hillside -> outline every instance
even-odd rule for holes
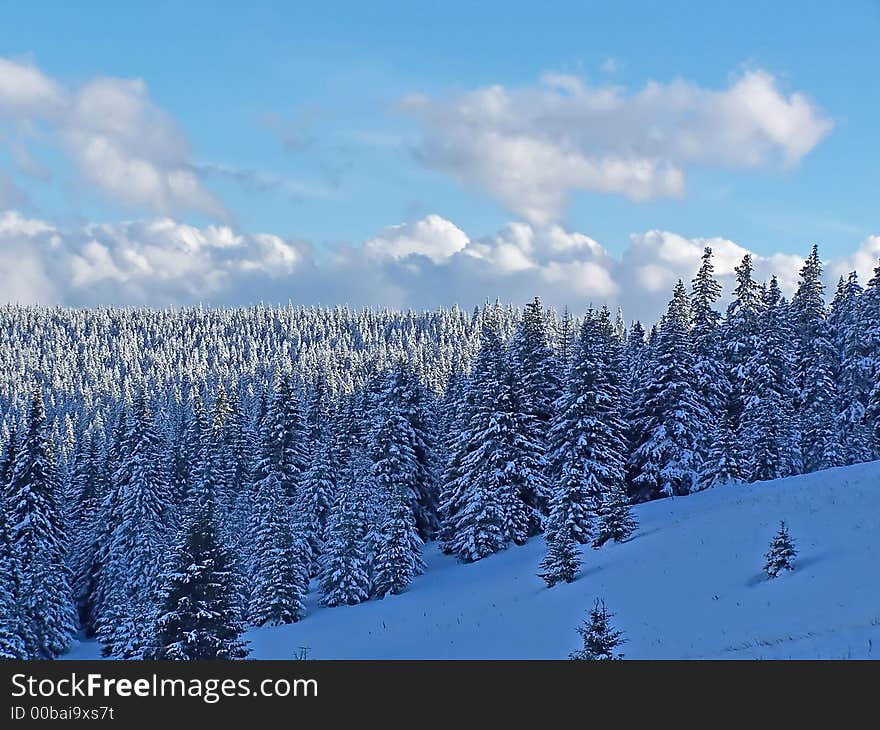
[[[880,580],[878,576],[880,521],[880,461],[762,483],[714,489],[684,498],[662,500],[636,507],[640,528],[628,543],[584,550],[583,572],[573,584],[547,589],[535,573],[545,547],[540,539],[466,566],[428,546],[428,571],[404,594],[349,607],[328,609],[319,605],[316,593],[310,596],[308,617],[296,624],[250,631],[253,658],[291,659],[299,647],[308,646],[314,659],[458,658],[561,659],[578,646],[576,627],[595,597],[603,597],[628,640],[623,650],[627,658],[880,658]],[[781,518],[788,522],[799,551],[797,571],[769,582],[761,571],[764,553]],[[68,658],[93,658],[99,653],[95,643],[76,646]]]

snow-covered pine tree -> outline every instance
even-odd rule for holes
[[[0,660],[27,659],[26,622],[22,611],[23,595],[23,577],[20,556],[14,542],[9,523],[9,512],[5,489],[0,491]]]
[[[701,466],[697,446],[700,441],[700,429],[707,416],[693,386],[693,357],[690,340],[690,303],[683,283],[679,280],[658,334],[654,372],[645,392],[636,426],[638,437],[630,459],[630,471],[633,475],[631,491],[641,499],[686,495],[695,490]]]
[[[880,454],[880,263],[878,263],[859,301],[860,322],[864,335],[868,356],[864,366],[870,373],[872,386],[865,415],[867,425],[873,436],[873,452],[875,456]]]
[[[467,378],[457,369],[452,373],[443,397],[442,408],[443,420],[441,425],[443,437],[443,472],[441,480],[439,511],[441,526],[437,536],[441,550],[448,554],[453,554],[452,541],[456,515],[460,507],[465,484],[462,478],[462,462],[468,452],[467,447],[469,436],[467,429],[468,417],[471,405],[468,401]]]
[[[607,308],[603,308],[600,313],[598,323],[605,347],[603,362],[607,368],[609,379],[607,394],[612,403],[608,420],[616,434],[617,449],[608,449],[613,455],[614,469],[608,472],[616,478],[609,479],[595,502],[594,507],[596,517],[594,547],[599,547],[609,540],[621,542],[627,539],[639,525],[632,511],[625,483],[625,453],[627,449],[624,386],[626,361],[623,350],[625,332],[616,325],[612,326]]]
[[[643,325],[636,321],[631,324],[623,350],[623,378],[621,388],[621,399],[626,429],[626,442],[628,450],[639,440],[639,432],[635,426],[644,407],[643,401],[648,378],[653,370],[653,347],[649,347]],[[625,468],[626,482],[628,491],[634,476],[630,470],[631,464],[627,463]]]
[[[410,422],[403,414],[404,403],[400,400],[402,392],[399,373],[391,373],[386,379],[385,389],[374,413],[374,431],[370,436],[370,456],[373,463],[372,469],[373,481],[377,489],[386,497],[393,489],[399,489],[404,496],[414,516],[419,507],[418,482],[420,469],[416,458],[415,447],[416,436]]]
[[[210,442],[214,452],[214,467],[218,472],[218,480],[221,490],[218,496],[218,504],[222,521],[233,544],[238,544],[240,539],[239,530],[245,526],[237,524],[237,500],[242,488],[243,483],[238,481],[243,465],[240,464],[241,449],[239,442],[243,438],[242,423],[236,398],[227,394],[226,388],[221,383],[215,396],[211,416]]]
[[[370,567],[367,557],[366,533],[368,528],[366,521],[366,497],[370,486],[364,483],[369,477],[369,459],[355,452],[341,480],[328,524],[327,538],[322,556],[322,567],[320,581],[324,602],[326,606],[353,605],[369,599],[371,585]]]
[[[291,519],[285,493],[277,479],[271,473],[254,487],[255,504],[253,508],[252,543],[253,553],[250,568],[252,574],[248,620],[254,626],[285,624],[296,622],[304,616],[305,610],[303,601],[308,589],[309,568],[307,551],[292,528]]]
[[[302,477],[295,501],[293,513],[297,531],[305,540],[310,575],[315,575],[318,568],[330,512],[335,494],[339,471],[333,431],[332,411],[333,405],[325,375],[322,371],[312,385],[306,401],[304,425],[307,450],[307,467]]]
[[[242,609],[237,604],[240,596],[233,552],[224,541],[219,523],[216,491],[204,486],[192,490],[185,509],[184,526],[165,573],[161,591],[151,656],[158,659],[175,660],[225,660],[245,658],[248,653],[247,642],[241,639],[244,627],[239,618]]]
[[[0,449],[0,491],[4,496],[8,491],[12,478],[16,457],[18,450],[18,435],[14,419],[8,426],[5,440]]]
[[[844,464],[859,463],[873,459],[875,454],[873,438],[868,416],[873,380],[873,357],[866,319],[863,314],[862,302],[865,298],[856,273],[852,271],[845,279],[841,276],[828,320],[834,343],[836,358],[834,377],[837,384],[835,410],[835,440],[842,448]]]
[[[710,487],[727,485],[742,480],[745,467],[739,460],[742,450],[735,440],[734,428],[731,422],[732,415],[726,406],[721,414],[720,419],[716,422],[717,426],[716,436],[702,465],[698,481],[698,489],[702,490]]]
[[[753,360],[758,347],[760,335],[759,315],[763,306],[762,288],[753,279],[753,264],[751,255],[747,253],[735,269],[736,283],[732,300],[728,307],[722,329],[723,350],[728,382],[730,386],[725,412],[721,419],[721,431],[711,451],[709,463],[704,465],[701,471],[701,485],[705,486],[742,481],[747,478],[748,464],[741,421],[746,399],[746,390],[749,384],[745,364]]]
[[[89,637],[94,636],[98,626],[97,585],[100,573],[100,540],[102,511],[101,507],[107,487],[105,456],[103,452],[103,431],[99,421],[77,442],[71,484],[73,503],[70,524],[71,545],[68,560],[72,575],[73,595],[83,633]]]
[[[279,379],[263,420],[261,459],[254,478],[261,480],[271,474],[280,484],[289,503],[292,504],[303,473],[307,464],[307,455],[304,440],[304,427],[300,412],[299,395],[288,375]]]
[[[120,658],[142,658],[152,638],[149,632],[154,624],[160,581],[159,571],[167,546],[167,538],[172,506],[172,496],[166,468],[162,459],[163,445],[145,390],[141,389],[135,398],[124,445],[124,455],[115,477],[119,503],[118,523],[110,537],[109,562],[104,569],[112,583],[112,592],[107,610],[98,623],[97,637],[104,645],[104,655]]]
[[[593,522],[597,508],[604,496],[609,497],[621,488],[624,482],[625,425],[622,421],[618,345],[612,338],[599,313],[589,312],[583,321],[565,392],[557,404],[558,413],[551,432],[551,500],[545,535],[548,547],[556,543],[556,529],[570,530],[572,538],[579,543],[587,543],[597,536]]]
[[[60,506],[60,488],[55,471],[54,458],[41,388],[37,386],[32,393],[27,415],[25,433],[17,453],[8,491],[8,514],[12,543],[21,561],[22,573],[21,608],[26,625],[25,638],[28,658],[51,659],[67,651],[76,629],[76,615],[73,604],[69,572],[66,565],[67,540],[64,521]]]
[[[576,577],[581,567],[580,546],[573,536],[573,530],[565,524],[556,524],[552,530],[548,530],[545,555],[539,566],[538,575],[551,587],[561,582],[571,583]],[[563,518],[562,512],[551,513],[549,520]]]
[[[126,408],[118,406],[118,411],[113,420],[102,461],[102,469],[105,486],[95,533],[96,547],[96,556],[93,564],[94,582],[93,597],[94,617],[94,630],[97,635],[103,625],[106,631],[110,630],[114,621],[115,594],[119,591],[119,583],[116,579],[114,568],[116,561],[113,551],[114,537],[121,521],[123,499],[121,486],[117,478],[119,474],[118,464],[125,458],[125,443],[128,430]]]
[[[558,378],[560,382],[560,388],[563,389],[568,376],[568,372],[574,356],[576,346],[577,334],[575,319],[566,306],[556,327],[555,338],[555,349],[559,372]]]
[[[521,378],[515,363],[509,363],[504,372],[504,379],[500,389],[495,417],[495,429],[500,447],[491,457],[500,473],[500,493],[503,516],[502,526],[505,539],[518,545],[524,544],[528,538],[541,532],[543,520],[542,513],[547,511],[549,490],[547,479],[549,465],[546,455],[546,438],[542,434],[542,430],[535,427],[535,416],[530,413],[524,403]],[[536,437],[545,441],[534,441]]]
[[[836,385],[833,378],[834,348],[830,338],[823,297],[822,269],[818,254],[818,247],[814,245],[800,272],[799,286],[791,304],[798,346],[798,353],[795,380],[797,391],[796,404],[801,436],[801,450],[804,470],[808,472],[843,464],[841,446],[837,443],[834,425]]]
[[[309,438],[310,456],[309,466],[303,475],[295,500],[293,516],[296,533],[303,538],[309,575],[314,576],[318,570],[325,540],[329,518],[335,496],[338,470],[332,450],[332,440],[327,423],[320,423],[311,429]]]
[[[622,632],[613,629],[611,622],[613,615],[607,611],[604,601],[597,599],[593,608],[590,612],[589,616],[577,630],[583,640],[583,648],[569,655],[571,660],[618,660],[623,658],[623,654],[615,651],[624,641]]]
[[[539,298],[535,297],[525,308],[512,345],[512,352],[515,358],[514,369],[520,396],[522,413],[528,418],[523,422],[528,429],[524,436],[538,447],[539,455],[545,457],[549,449],[549,433],[555,414],[555,404],[562,392],[560,369],[552,344],[547,318]],[[533,493],[530,486],[523,495],[523,500],[534,513],[547,513],[549,495],[545,493]]]
[[[519,405],[513,393],[510,364],[496,314],[490,310],[483,319],[480,347],[469,382],[469,404],[467,426],[457,447],[460,453],[456,457],[456,481],[446,490],[456,501],[454,512],[446,505],[444,517],[452,521],[445,528],[451,550],[463,561],[475,561],[505,548],[509,541],[524,542],[530,531],[530,513],[522,498],[523,489],[540,479],[537,448],[525,437],[524,414],[515,412]]]
[[[795,474],[799,470],[798,437],[794,413],[795,388],[793,380],[795,339],[788,307],[778,286],[777,279],[773,277],[764,295],[764,306],[758,317],[760,336],[749,360],[743,364],[744,380],[742,391],[744,400],[740,423],[741,434],[751,446],[749,457],[743,474],[749,481],[768,480]]]
[[[724,422],[721,417],[726,406],[729,395],[729,386],[721,352],[720,324],[722,315],[713,307],[721,295],[722,285],[715,279],[711,248],[707,246],[704,250],[700,267],[691,285],[691,305],[692,323],[691,338],[693,345],[693,373],[694,389],[707,417],[700,431],[699,453],[701,463],[708,459],[712,447],[719,437],[719,432]]]
[[[415,449],[416,436],[409,420],[403,415],[398,376],[391,373],[377,420],[378,427],[372,442],[372,482],[381,506],[381,517],[374,537],[375,547],[373,588],[377,595],[402,592],[425,567],[421,557],[422,541],[417,529],[413,508],[418,508],[417,488],[419,469]]]
[[[765,557],[764,570],[770,578],[777,577],[782,570],[794,571],[794,560],[797,554],[794,544],[789,534],[785,522],[781,520],[779,529],[775,536]]]
[[[195,471],[203,443],[210,431],[210,421],[201,395],[196,387],[192,387],[188,400],[182,404],[181,442],[177,446],[172,464],[172,472],[169,478],[171,484],[174,504],[181,509],[186,502],[189,490],[195,482]]]
[[[403,360],[399,360],[385,380],[382,401],[392,401],[396,410],[407,422],[412,434],[412,445],[416,469],[411,506],[420,536],[425,540],[433,538],[439,528],[438,505],[439,500],[438,473],[438,456],[436,452],[436,437],[431,427],[431,399],[425,387],[421,384],[412,368]]]
[[[638,522],[632,511],[630,502],[623,483],[619,482],[601,495],[595,507],[597,522],[594,530],[596,535],[593,541],[593,547],[600,547],[609,540],[620,543],[628,539],[638,527]]]
[[[384,516],[379,531],[374,564],[373,590],[380,598],[389,593],[398,594],[404,592],[414,578],[425,570],[425,564],[422,557],[422,541],[418,533],[413,515],[404,491],[392,485],[386,491]]]

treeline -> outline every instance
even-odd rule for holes
[[[826,306],[816,248],[801,268],[798,292],[787,302],[775,281],[755,282],[749,255],[736,270],[736,286],[724,316],[716,308],[721,293],[708,248],[689,290],[679,281],[665,314],[649,331],[601,308],[578,318],[545,310],[537,299],[522,310],[490,304],[469,315],[457,309],[425,313],[287,307],[215,310],[70,310],[6,306],[0,310],[0,487],[0,657],[54,658],[78,635],[98,638],[108,656],[128,658],[238,658],[246,654],[244,627],[301,620],[310,583],[329,607],[402,592],[423,569],[422,546],[433,539],[448,553],[472,562],[543,532],[548,551],[539,571],[549,585],[575,578],[581,545],[625,540],[635,527],[630,503],[693,492],[720,484],[769,479],[877,458],[880,433],[880,265],[864,291],[854,274],[841,280],[830,306]]]

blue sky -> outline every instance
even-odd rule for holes
[[[474,238],[494,235],[512,221],[525,221],[536,229],[553,224],[596,240],[611,256],[626,256],[632,235],[657,229],[689,239],[720,237],[768,257],[778,253],[802,254],[816,240],[827,258],[849,256],[867,238],[879,232],[876,202],[880,193],[876,40],[880,26],[880,2],[848,0],[838,3],[555,2],[549,9],[532,2],[235,3],[2,3],[0,58],[35,69],[71,97],[99,78],[141,79],[139,95],[173,127],[173,141],[157,140],[148,153],[189,172],[211,204],[132,196],[94,177],[70,148],[84,140],[50,114],[4,110],[0,97],[0,206],[66,231],[94,223],[111,224],[165,216],[200,228],[219,223],[241,233],[268,233],[324,251],[340,245],[358,246],[393,225],[417,223],[433,213]],[[480,151],[448,133],[446,113],[474,91],[496,86],[515,97],[512,112],[535,111],[525,134],[542,135],[543,112],[532,104],[565,102],[570,88],[545,87],[548,73],[579,80],[592,95],[614,87],[625,100],[655,81],[669,91],[676,81],[686,82],[694,95],[729,90],[750,74],[759,74],[784,102],[799,94],[809,106],[810,118],[777,145],[760,148],[761,161],[743,166],[734,158],[754,152],[745,142],[719,162],[718,142],[738,133],[739,123],[719,132],[700,124],[702,152],[660,160],[681,170],[684,182],[634,195],[624,183],[560,184],[553,202],[534,212],[534,199],[499,178],[533,175],[534,167],[487,170]],[[593,161],[592,128],[569,109],[551,123],[579,138],[576,151]],[[655,127],[647,117],[623,139],[606,142],[616,156],[640,146]],[[695,101],[676,120],[657,123],[667,134],[714,103]],[[479,128],[490,135],[508,124],[494,119]],[[779,160],[798,145],[812,130],[814,138],[783,163]],[[420,94],[419,112],[406,102]],[[648,110],[664,115],[663,100]]]

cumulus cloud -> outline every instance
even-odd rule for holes
[[[191,152],[187,140],[168,115],[151,101],[145,83],[138,79],[97,78],[79,87],[67,87],[31,64],[0,58],[0,120],[13,124],[20,130],[43,124],[55,135],[82,177],[108,198],[120,203],[163,214],[191,211],[225,217],[224,207],[202,184],[192,167]],[[15,154],[28,157],[26,147],[20,147]]]
[[[0,291],[5,301],[27,304],[61,304],[63,283],[62,277],[53,277],[48,269],[52,251],[59,243],[51,227],[39,221],[29,220],[14,211],[0,212]]]
[[[872,277],[880,259],[880,235],[871,235],[866,238],[855,252],[834,262],[829,268],[832,275],[836,277],[845,276],[852,271],[857,272],[863,284],[867,283]]]
[[[365,244],[366,249],[380,258],[389,257],[395,259],[401,259],[415,254],[426,257],[435,263],[441,263],[465,248],[468,243],[468,236],[451,222],[437,215],[432,214],[416,222],[396,225],[386,228],[380,236],[369,239]]]
[[[0,57],[0,117],[47,117],[54,116],[66,102],[63,89],[36,67],[30,63],[14,61]]]
[[[726,89],[712,90],[681,80],[665,84],[651,82],[634,94],[616,86],[591,86],[576,76],[547,73],[535,87],[511,88],[497,85],[476,89],[451,98],[433,98],[419,93],[403,99],[400,109],[418,119],[424,136],[414,152],[425,165],[449,172],[462,182],[481,186],[517,215],[541,226],[559,218],[571,190],[586,190],[623,195],[635,201],[684,195],[687,168],[695,164],[739,168],[795,165],[831,131],[833,122],[801,92],[784,93],[774,75],[755,69],[733,80]]]
[[[167,218],[111,224],[90,224],[67,230],[10,211],[0,214],[0,288],[3,300],[33,303],[80,305],[114,304],[163,306],[192,304],[241,305],[292,301],[301,304],[408,307],[419,309],[458,304],[468,308],[496,298],[521,304],[538,294],[550,305],[582,311],[591,305],[621,306],[627,318],[653,322],[665,308],[677,278],[691,281],[705,246],[713,247],[717,274],[728,297],[733,288],[734,268],[749,249],[722,237],[689,238],[659,229],[631,235],[622,254],[614,255],[591,237],[553,225],[541,226],[514,221],[492,235],[473,237],[438,215],[391,227],[361,245],[339,245],[326,250],[267,233],[244,233],[224,225],[196,227]],[[793,294],[803,255],[777,253],[767,256],[753,254],[757,278],[766,279],[776,273],[786,294]],[[865,281],[880,255],[880,236],[871,236],[852,255],[828,262],[828,284],[855,266]]]
[[[74,230],[62,231],[45,222],[26,218],[13,210],[0,215],[0,261],[5,262],[0,287],[6,300],[24,303],[61,303],[75,305],[121,304],[167,306],[201,301],[222,304],[234,293],[247,291],[251,299],[259,298],[262,284],[290,277],[303,261],[306,249],[304,244],[268,234],[240,234],[225,226],[195,227],[164,218],[115,224],[90,224]],[[22,282],[19,272],[19,261],[25,262],[26,276]],[[229,303],[246,303],[239,298]]]

